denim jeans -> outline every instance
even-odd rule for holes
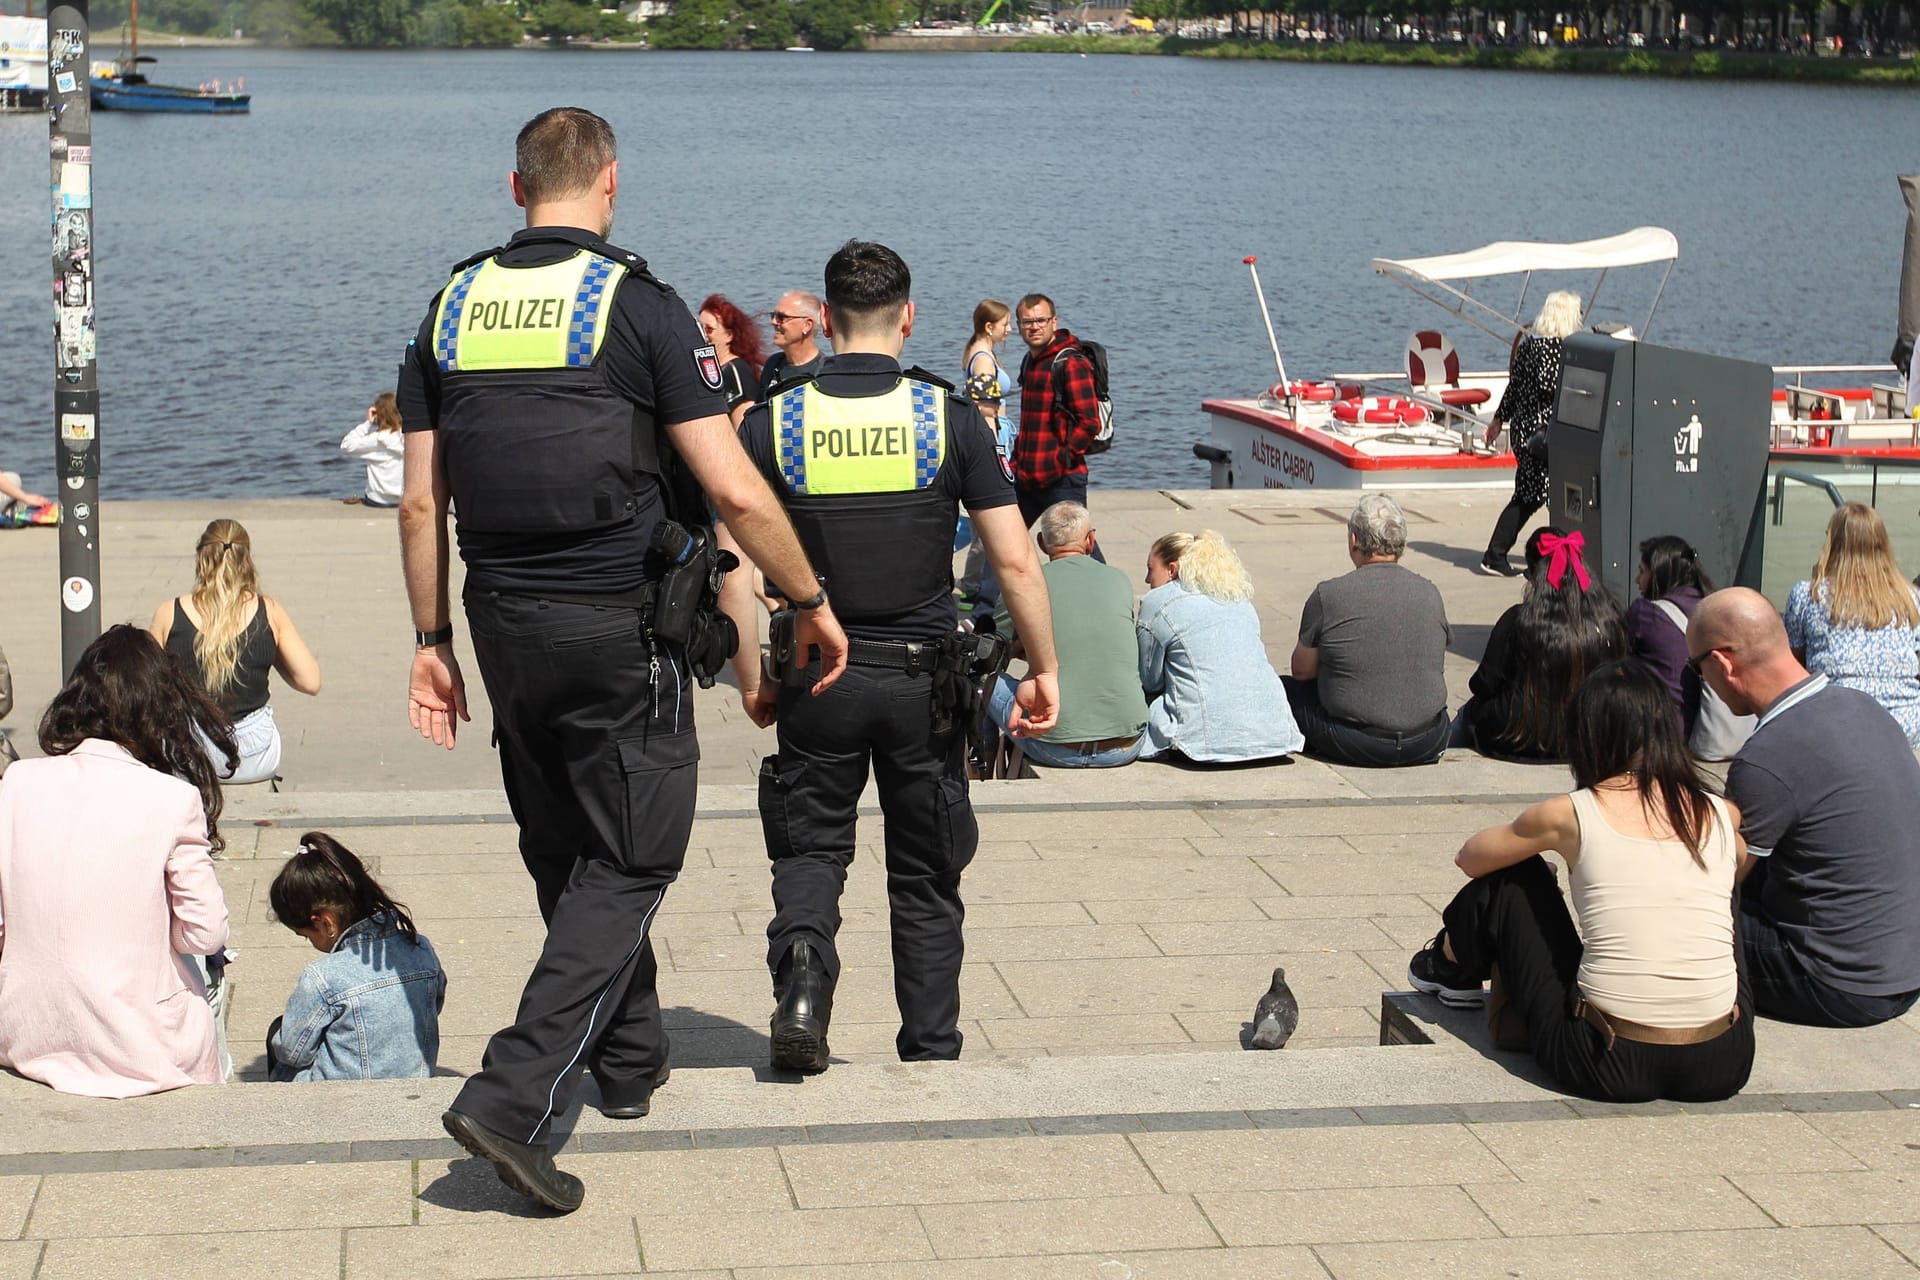
[[[229,761],[205,734],[195,729],[204,751],[214,763],[223,783],[229,785],[251,784],[274,779],[281,759],[282,743],[275,721],[273,709],[269,703],[233,722],[238,755],[237,761]]]
[[[1444,709],[1432,724],[1407,733],[1386,733],[1331,718],[1320,701],[1316,682],[1283,675],[1282,682],[1297,723],[1304,737],[1307,753],[1335,762],[1370,767],[1392,767],[1436,763],[1448,745],[1450,727]]]
[[[1098,751],[1090,751],[1080,747],[1051,742],[1038,738],[1020,738],[1022,752],[1028,761],[1041,767],[1062,768],[1110,768],[1128,764],[1139,758],[1146,738],[1143,731],[1131,743]],[[1015,693],[1018,682],[1013,676],[1002,674],[990,695],[988,713],[991,724],[1004,734],[1006,725],[1015,705]]]
[[[1742,965],[1751,980],[1757,1013],[1776,1020],[1805,1025],[1832,1027],[1866,1027],[1899,1017],[1914,1006],[1920,991],[1890,996],[1866,996],[1840,991],[1810,974],[1760,906],[1758,887],[1766,872],[1762,862],[1741,889],[1739,926]]]

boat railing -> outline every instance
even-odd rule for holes
[[[1861,364],[1805,365],[1772,366],[1775,377],[1792,377],[1796,386],[1803,385],[1804,377],[1809,374],[1864,373],[1899,373],[1896,367],[1890,363]]]
[[[1864,477],[1867,484],[1865,499],[1869,506],[1879,507],[1879,489],[1883,482],[1882,471],[1902,473],[1884,478],[1884,483],[1904,487],[1920,485],[1920,457],[1877,454],[1826,454],[1807,456],[1796,451],[1775,452],[1770,456],[1773,463],[1787,462],[1793,466],[1769,468],[1773,482],[1771,501],[1772,523],[1777,526],[1784,522],[1786,485],[1790,482],[1822,490],[1836,509],[1848,500],[1840,485],[1854,485],[1857,477]]]

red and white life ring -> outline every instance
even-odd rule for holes
[[[1334,417],[1342,422],[1373,425],[1413,425],[1427,421],[1428,413],[1423,405],[1407,399],[1389,397],[1345,398],[1334,405],[1332,411]]]
[[[1268,395],[1277,400],[1284,400],[1291,396],[1307,402],[1328,402],[1336,400],[1339,392],[1334,384],[1314,381],[1293,381],[1273,384],[1268,390]]]

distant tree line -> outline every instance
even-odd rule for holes
[[[586,0],[142,0],[142,29],[153,27],[183,33],[225,35],[237,30],[266,41],[356,47],[503,47],[519,44],[529,35],[556,41],[569,39],[639,40],[645,29]],[[93,0],[89,9],[97,40],[111,37],[112,30],[127,20],[128,0]]]
[[[1867,0],[1853,4],[1831,4],[1826,0],[1789,0],[1785,3],[1747,3],[1742,0],[1693,0],[1605,5],[1519,4],[1507,9],[1473,7],[1448,0],[1295,0],[1256,10],[1230,0],[1134,0],[1133,16],[1171,23],[1208,20],[1223,23],[1236,35],[1281,39],[1302,28],[1338,36],[1373,34],[1380,23],[1409,28],[1423,40],[1458,32],[1467,37],[1491,38],[1502,26],[1508,40],[1527,32],[1547,33],[1552,43],[1604,44],[1620,42],[1632,32],[1653,40],[1695,47],[1722,46],[1786,51],[1829,36],[1839,37],[1843,48],[1876,51],[1898,44],[1911,46],[1920,30],[1920,0]]]
[[[862,48],[867,29],[891,29],[900,20],[899,0],[679,0],[671,13],[651,20],[648,25],[650,45],[663,49],[780,49],[802,43],[825,51]]]

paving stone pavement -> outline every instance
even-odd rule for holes
[[[240,953],[231,1026],[243,1083],[116,1103],[70,1098],[0,1075],[0,1280],[73,1276],[608,1276],[1167,1280],[1194,1277],[1912,1275],[1920,1256],[1920,1014],[1861,1033],[1762,1025],[1754,1082],[1741,1097],[1711,1106],[1604,1107],[1553,1093],[1521,1057],[1492,1053],[1474,1021],[1415,998],[1404,1006],[1432,1044],[1379,1047],[1381,1006],[1459,880],[1450,856],[1465,835],[1566,784],[1564,771],[1462,758],[1385,775],[1312,763],[1211,772],[1157,766],[978,787],[983,845],[969,875],[962,1063],[896,1063],[877,814],[866,819],[848,891],[831,1071],[806,1081],[767,1070],[766,873],[750,771],[771,741],[741,721],[726,689],[700,695],[707,774],[687,868],[658,917],[661,982],[676,1070],[647,1120],[619,1124],[583,1107],[563,1120],[561,1163],[587,1180],[586,1206],[563,1220],[537,1214],[444,1138],[436,1118],[512,1007],[542,934],[486,745],[484,705],[454,754],[408,740],[398,706],[407,647],[390,527],[360,510],[294,502],[241,504],[268,579],[320,652],[329,685],[319,700],[276,696],[289,737],[287,790],[232,795],[220,868]],[[369,859],[433,940],[451,975],[440,1076],[430,1080],[303,1086],[260,1084],[259,1036],[312,952],[270,917],[265,885],[307,825],[328,828]],[[1109,557],[1130,567],[1167,528],[1225,527],[1254,570],[1270,652],[1281,662],[1312,581],[1339,571],[1344,503],[1325,496],[1094,494]],[[1465,574],[1500,494],[1407,495],[1420,520],[1411,562],[1443,584],[1460,638],[1448,675],[1457,695],[1510,585]],[[201,504],[112,504],[106,509],[109,617],[139,617],[184,580],[192,537],[213,511]],[[0,581],[23,606],[5,640],[28,724],[53,679],[51,538],[11,536],[0,554]],[[1242,1051],[1251,1005],[1282,963],[1304,1007],[1300,1031],[1281,1054]]]

